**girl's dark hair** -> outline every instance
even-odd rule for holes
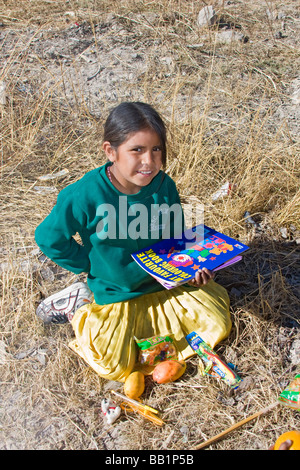
[[[111,146],[116,148],[128,139],[129,135],[144,129],[152,129],[157,133],[161,141],[162,153],[162,162],[164,167],[166,163],[166,140],[166,129],[163,120],[155,109],[148,104],[141,102],[123,102],[112,110],[109,115],[104,126],[104,141],[110,142]]]

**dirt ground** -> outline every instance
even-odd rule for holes
[[[51,210],[59,190],[104,161],[97,146],[98,123],[103,121],[109,108],[122,100],[149,100],[160,105],[164,115],[175,115],[178,128],[189,110],[189,119],[196,118],[200,108],[205,110],[210,127],[203,138],[217,146],[219,125],[231,130],[238,124],[240,133],[235,142],[235,148],[242,147],[250,136],[243,131],[256,126],[258,118],[274,141],[273,156],[282,141],[296,156],[293,177],[299,179],[297,153],[300,111],[299,38],[299,2],[246,2],[236,1],[214,2],[222,20],[217,28],[199,28],[196,17],[206,2],[189,2],[190,8],[180,8],[180,1],[158,8],[151,2],[139,10],[139,2],[134,2],[134,8],[113,5],[98,12],[95,1],[89,9],[84,2],[29,2],[29,11],[15,7],[18,2],[1,1],[0,10],[0,80],[5,80],[7,101],[0,109],[3,121],[12,123],[1,131],[2,158],[1,167],[3,215],[0,254],[3,293],[1,309],[0,362],[1,366],[0,431],[0,450],[44,449],[111,450],[188,450],[247,416],[272,403],[299,370],[300,356],[299,314],[300,298],[299,250],[300,228],[293,215],[286,216],[285,223],[274,222],[267,209],[265,213],[253,195],[251,204],[243,209],[256,213],[254,223],[238,222],[235,226],[243,241],[250,244],[252,255],[234,269],[229,269],[216,279],[230,292],[233,327],[230,337],[216,348],[222,358],[238,367],[243,383],[234,393],[211,377],[199,375],[197,357],[189,359],[186,374],[179,381],[159,387],[148,376],[146,380],[145,402],[161,410],[165,425],[160,429],[134,413],[123,414],[113,426],[106,425],[100,409],[101,398],[110,395],[110,389],[123,392],[123,384],[102,380],[67,347],[73,335],[71,326],[42,325],[34,314],[39,300],[75,281],[77,277],[57,267],[39,252],[33,238],[34,228]],[[280,405],[266,415],[235,431],[209,449],[264,450],[284,431],[300,427],[298,412]],[[184,160],[174,169],[171,158],[169,170],[187,200],[193,193],[201,199],[202,191],[200,183],[189,186],[184,178]],[[67,174],[44,182],[38,178],[67,168]],[[285,196],[291,212],[300,205],[291,192],[290,200]],[[243,36],[227,40],[223,31],[235,31]],[[208,108],[207,82],[211,83]],[[210,73],[213,65],[218,71],[217,75]]]

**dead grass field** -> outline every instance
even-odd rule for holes
[[[188,450],[276,400],[279,394],[299,370],[300,357],[299,314],[299,245],[300,241],[299,142],[300,65],[299,60],[299,1],[212,1],[220,22],[209,28],[197,27],[197,15],[207,2],[173,0],[149,1],[51,0],[29,1],[1,0],[0,5],[0,80],[6,83],[6,103],[0,104],[1,206],[1,262],[0,371],[1,394],[0,407],[0,449]],[[57,267],[40,253],[34,242],[34,230],[54,205],[58,191],[105,161],[100,149],[102,125],[110,108],[121,100],[146,100],[160,110],[168,125],[169,133],[168,173],[176,180],[183,202],[197,200],[205,206],[205,222],[250,245],[251,250],[240,264],[219,274],[217,280],[229,290],[233,325],[230,337],[215,348],[224,360],[236,364],[244,381],[242,386],[234,392],[212,378],[199,376],[197,357],[189,359],[186,373],[178,382],[157,386],[147,377],[144,402],[161,410],[165,425],[159,428],[135,414],[124,415],[112,426],[105,426],[99,404],[113,387],[122,392],[122,384],[110,383],[100,378],[67,347],[73,333],[70,325],[45,326],[36,318],[35,309],[41,299],[75,281],[75,276]],[[267,414],[235,431],[207,449],[234,450],[267,449],[282,432],[300,428],[299,413],[280,405]],[[227,180],[236,186],[230,196],[213,202],[210,196]],[[243,34],[243,40],[225,41],[221,34],[226,30]],[[40,176],[68,170],[65,176],[43,181]],[[256,225],[246,223],[244,213],[249,211]]]

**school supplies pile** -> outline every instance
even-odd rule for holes
[[[192,332],[186,336],[187,342],[203,361],[205,365],[205,373],[222,380],[234,390],[239,386],[241,379],[213,350],[197,333]],[[297,374],[294,378],[279,396],[277,401],[236,423],[218,434],[194,447],[193,450],[199,450],[205,448],[223,438],[231,432],[249,422],[269,412],[280,403],[300,412],[300,374]],[[159,411],[139,401],[126,396],[112,390],[113,394],[123,399],[123,402],[118,406],[110,399],[102,401],[102,409],[108,424],[112,424],[120,415],[121,408],[125,412],[136,412],[151,422],[160,426],[165,424],[159,415]],[[167,336],[161,337],[157,336],[141,340],[141,351],[153,351],[150,356],[145,357],[149,364],[153,363],[163,364],[168,362],[167,359],[159,357],[158,350],[154,354],[154,348],[159,346],[160,351],[172,346],[171,336]],[[173,351],[176,353],[175,346]]]
[[[202,224],[201,224],[185,231],[180,238],[176,238],[164,239],[144,249],[137,251],[131,255],[138,265],[146,271],[166,288],[170,289],[185,283],[194,278],[196,272],[204,267],[214,272],[232,265],[242,260],[241,254],[250,248],[238,241]]]

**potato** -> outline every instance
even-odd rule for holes
[[[159,384],[164,383],[172,382],[176,380],[182,376],[186,369],[186,365],[185,361],[171,360],[165,360],[156,365],[153,372],[153,380]]]

